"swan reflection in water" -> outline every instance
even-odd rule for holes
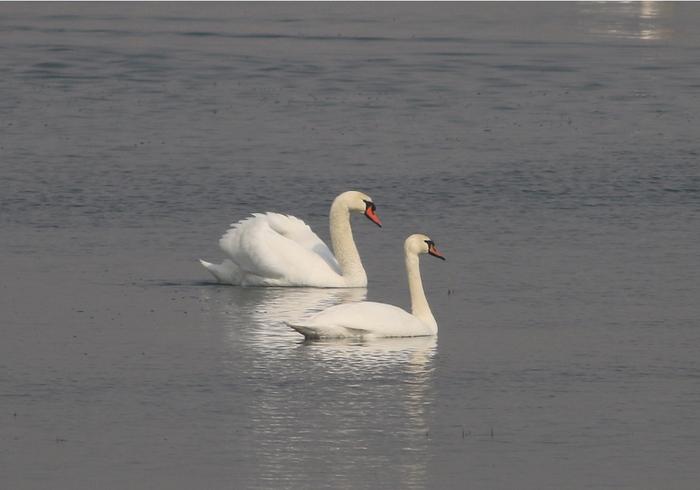
[[[303,470],[314,467],[333,468],[333,487],[338,488],[354,488],[370,475],[381,474],[384,481],[397,488],[425,487],[429,449],[429,423],[434,397],[433,374],[437,337],[382,339],[364,341],[347,339],[306,341],[282,322],[302,318],[339,303],[364,300],[367,290],[359,289],[218,288],[207,301],[212,322],[219,325],[230,352],[222,367],[242,387],[237,396],[244,406],[240,413],[241,422],[250,432],[237,428],[236,437],[249,448],[251,460],[256,467],[252,473],[265,476],[268,483],[278,486],[305,486],[310,488],[327,485],[328,472]],[[364,477],[357,474],[358,466],[365,469]],[[395,453],[386,448],[403,448]]]
[[[269,355],[276,355],[280,347],[289,347],[291,343],[296,344],[299,340],[299,335],[286,326],[284,322],[304,319],[337,304],[364,301],[368,291],[364,288],[323,289],[317,288],[224,288],[215,288],[205,302],[212,305],[208,312],[215,323],[226,327],[225,334],[230,342],[242,342]]]
[[[437,342],[437,336],[425,336],[421,337],[383,338],[369,340],[351,339],[336,339],[302,340],[299,348],[305,350],[305,354],[310,358],[318,362],[331,362],[343,364],[345,368],[351,367],[381,368],[390,363],[403,363],[408,370],[420,374],[431,360],[435,353]],[[339,364],[334,364],[337,369]]]

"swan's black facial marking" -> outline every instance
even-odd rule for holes
[[[366,206],[364,215],[369,219],[380,227],[382,226],[381,222],[379,218],[376,213],[376,205],[372,202],[368,200],[363,200]]]
[[[428,246],[428,253],[433,256],[439,258],[443,260],[447,260],[446,259],[437,249],[435,244],[433,240],[425,240],[425,242]]]

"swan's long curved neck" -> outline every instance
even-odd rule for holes
[[[340,266],[342,275],[348,282],[355,283],[366,283],[366,274],[361,261],[360,256],[354,241],[350,221],[350,212],[347,205],[337,198],[331,206],[330,215],[330,235],[334,254]]]
[[[406,252],[405,260],[408,279],[408,283],[411,301],[412,314],[428,325],[431,329],[433,334],[437,333],[437,324],[431,311],[426,297],[424,291],[420,272],[419,259],[418,255],[410,252]]]

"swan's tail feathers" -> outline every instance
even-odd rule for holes
[[[371,333],[365,329],[338,325],[334,326],[328,325],[322,327],[320,326],[315,326],[296,324],[285,322],[289,327],[303,335],[307,339],[319,339],[336,338],[340,339],[345,338],[367,338],[371,337]]]
[[[315,328],[303,325],[288,323],[290,322],[283,322],[288,326],[301,334],[307,339],[319,339],[321,336],[319,331]]]
[[[239,285],[241,281],[241,270],[230,260],[226,259],[220,264],[215,264],[199,259],[199,261],[214,277],[219,282],[228,284]]]

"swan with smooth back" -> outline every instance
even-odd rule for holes
[[[415,234],[408,237],[404,243],[405,260],[411,303],[411,313],[392,305],[373,302],[347,303],[331,307],[305,321],[291,323],[287,322],[289,326],[309,339],[358,337],[366,338],[433,336],[437,334],[438,326],[432,313],[425,295],[420,274],[419,255],[429,254],[445,261],[445,257],[437,250],[434,242],[428,236],[421,234]]]
[[[274,213],[255,214],[232,225],[219,241],[220,248],[230,257],[218,265],[200,259],[200,263],[221,283],[245,286],[286,286],[327,288],[366,287],[367,277],[354,241],[350,221],[351,213],[361,213],[381,228],[381,222],[376,213],[376,206],[368,195],[355,191],[347,191],[336,197],[331,206],[329,216],[331,241],[334,253],[326,245],[303,221],[295,217]]]

